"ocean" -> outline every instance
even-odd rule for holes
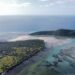
[[[30,33],[31,32],[42,31],[46,30],[46,31],[50,30],[63,29],[61,28],[70,29],[75,29],[75,16],[27,16],[24,15],[20,16],[0,16],[0,32],[23,32]]]

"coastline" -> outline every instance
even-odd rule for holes
[[[20,71],[23,70],[23,68],[27,67],[27,66],[31,65],[39,61],[45,59],[49,52],[50,52],[51,49],[48,49],[47,48],[37,53],[31,57],[26,60],[25,60],[21,63],[15,67],[4,73],[4,74],[1,75],[16,75],[16,71],[18,71],[18,75]],[[51,47],[52,48],[52,47]],[[18,70],[19,70],[19,71]]]
[[[31,57],[24,61],[22,63],[11,69],[2,75],[18,75],[23,69],[27,69],[25,68],[30,66],[31,66],[31,65],[36,63],[41,60],[45,60],[45,57],[46,59],[48,55],[51,51],[51,49],[57,45],[60,45],[68,43],[70,40],[66,39],[66,40],[59,39],[61,40],[51,37],[39,37],[37,38],[41,39],[45,41],[45,47],[47,48],[37,53]],[[27,40],[26,38],[25,40]],[[33,37],[32,36],[32,38],[33,38]],[[34,36],[34,38],[35,38],[35,37]],[[22,39],[22,38],[21,37],[21,39]],[[28,39],[29,39],[29,38],[28,37]],[[23,38],[23,40],[24,40],[24,39]]]

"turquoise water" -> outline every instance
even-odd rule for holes
[[[75,68],[71,66],[69,62],[65,60],[61,61],[63,62],[59,62],[57,67],[53,67],[59,72],[57,75],[75,75]],[[60,46],[55,46],[57,47],[53,48],[52,52],[51,50],[48,56],[47,59],[47,61],[50,63],[54,63],[52,62],[56,61],[56,58],[53,57],[53,55],[58,55],[60,53],[61,49],[63,49],[71,47],[75,45],[75,39],[71,39],[73,40],[71,41],[67,44],[62,45]]]

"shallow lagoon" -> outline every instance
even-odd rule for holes
[[[63,62],[59,62],[57,67],[53,67],[55,68],[56,68],[56,69],[59,73],[56,75],[75,75],[75,68],[71,66],[69,62],[65,60],[61,61]],[[62,49],[69,48],[73,46],[75,47],[75,39],[72,39],[69,43],[61,45],[62,46],[57,46],[54,48],[52,49],[54,50],[51,50],[50,54],[49,54],[47,59],[46,60],[51,63],[53,63],[56,59],[52,56],[55,55],[59,55],[59,54],[61,50]]]
[[[75,75],[75,68],[71,66],[69,62],[65,60],[64,59],[62,60],[63,61],[58,63],[58,65],[57,66],[52,66],[52,65],[50,65],[51,64],[58,59],[57,58],[53,57],[53,55],[59,55],[60,51],[61,51],[61,49],[69,48],[75,45],[75,39],[71,39],[71,41],[65,44],[59,45],[52,48],[51,50],[50,49],[47,55],[46,58],[43,58],[43,60],[41,60],[31,65],[29,67],[27,67],[28,70],[27,70],[27,73],[26,72],[24,72],[25,70],[22,71],[19,75],[22,75],[26,73],[26,75]],[[48,48],[49,49],[49,48]],[[49,64],[49,65],[48,65]]]

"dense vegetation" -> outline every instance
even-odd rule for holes
[[[52,31],[41,31],[29,34],[32,35],[49,35],[60,36],[73,37],[75,37],[75,30],[63,29],[58,29],[60,30]]]
[[[36,53],[44,49],[45,45],[43,40],[26,40],[28,41],[24,41],[10,42],[0,42],[0,73],[4,73],[2,72],[6,71],[10,69],[18,64],[19,64],[25,60],[26,59],[30,57]]]

